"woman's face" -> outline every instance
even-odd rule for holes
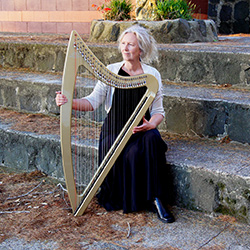
[[[129,33],[125,34],[120,43],[120,47],[123,58],[126,61],[139,61],[141,50],[140,52],[138,41],[136,35],[133,33]]]

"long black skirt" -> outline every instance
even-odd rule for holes
[[[158,130],[154,129],[144,132],[140,132],[132,135],[130,139],[102,184],[101,189],[97,196],[99,204],[109,211],[122,209],[124,213],[146,210],[151,210],[152,202],[155,197],[165,199],[167,190],[165,184],[164,176],[166,165],[165,153],[167,150],[167,145],[162,139]],[[113,140],[108,136],[103,139],[101,135],[101,139],[99,148],[100,160],[104,157],[105,153],[101,145],[109,145]]]

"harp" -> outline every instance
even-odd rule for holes
[[[72,31],[68,45],[65,61],[62,82],[62,93],[68,98],[68,103],[61,106],[60,115],[60,127],[61,147],[63,168],[66,185],[72,210],[75,216],[82,215],[98,190],[104,179],[110,170],[132,134],[132,128],[140,123],[140,121],[153,100],[158,90],[158,81],[153,75],[145,74],[132,77],[123,77],[115,74],[108,70],[96,57],[83,41],[76,31]],[[92,178],[83,190],[79,192],[77,188],[78,183],[76,183],[75,178],[76,173],[73,166],[72,153],[71,129],[72,119],[72,106],[73,96],[77,74],[77,68],[84,66],[92,75],[103,83],[115,88],[138,88],[146,85],[146,91],[130,118],[108,151],[100,165],[97,168]]]

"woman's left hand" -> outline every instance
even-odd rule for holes
[[[139,126],[133,128],[132,132],[134,133],[132,134],[139,132],[144,132],[148,130],[154,129],[160,124],[163,119],[163,116],[160,114],[154,114],[149,121],[144,118],[146,117],[143,117],[142,122],[143,120],[143,124]]]
[[[142,132],[156,128],[153,126],[155,125],[153,125],[143,117],[143,124],[139,126],[133,128],[135,129],[132,130],[133,134],[138,132]]]

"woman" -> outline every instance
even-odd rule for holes
[[[149,62],[157,58],[157,50],[154,38],[147,33],[146,29],[136,25],[129,28],[122,33],[119,39],[119,48],[123,57],[123,61],[108,66],[109,70],[119,75],[126,76],[134,76],[146,73],[154,75],[157,79],[159,83],[159,89],[154,100],[139,125],[133,128],[133,134],[112,168],[105,179],[97,196],[99,202],[107,211],[123,209],[124,213],[133,212],[147,209],[156,211],[159,218],[162,222],[170,223],[174,222],[174,217],[162,204],[161,200],[168,196],[164,192],[164,168],[166,167],[165,154],[167,146],[161,137],[157,128],[163,119],[165,115],[162,102],[162,86],[160,73],[154,68],[147,65],[142,62]],[[105,106],[108,113],[101,130],[99,146],[99,163],[100,163],[115,139],[132,113],[145,91],[145,87],[133,89],[115,89],[104,84],[99,80],[94,90],[89,96],[79,99],[73,99],[73,109],[84,111],[92,111],[99,107],[105,100]],[[58,106],[65,104],[67,100],[65,96],[58,92],[56,98],[56,102]]]

